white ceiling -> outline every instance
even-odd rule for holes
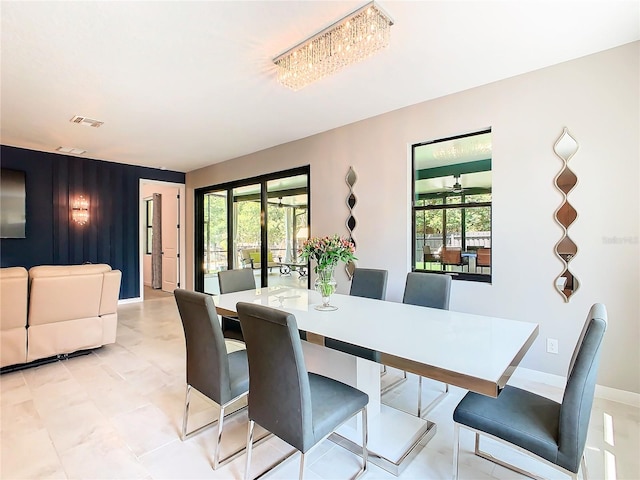
[[[33,2],[1,1],[1,140],[2,144],[50,152],[61,146],[88,150],[84,157],[185,172],[308,136],[386,112],[628,43],[640,39],[640,2],[608,0],[591,2],[563,0],[459,1],[406,1],[382,0],[378,3],[394,18],[389,49],[294,93],[276,82],[273,57],[366,3],[362,1],[223,1],[182,2],[152,1]],[[68,122],[76,114],[105,122],[99,129]]]

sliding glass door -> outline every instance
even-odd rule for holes
[[[203,278],[205,284],[202,291],[212,291],[217,288],[217,273],[221,270],[226,269],[228,264],[228,242],[227,201],[228,193],[225,189],[205,193],[202,198],[202,243],[203,247],[201,251],[202,255],[202,265],[201,270],[207,273]],[[211,285],[214,281],[216,285]]]
[[[220,270],[244,268],[251,269],[256,279],[256,286],[288,285],[308,287],[308,265],[298,259],[298,251],[301,244],[309,236],[309,167],[302,167],[297,169],[200,189],[195,191],[196,245],[196,273],[195,284],[196,290],[214,294],[219,293],[217,275]]]
[[[230,263],[231,268],[251,268],[254,272],[261,269],[260,255],[261,251],[261,187],[259,183],[238,187],[232,189],[232,220],[231,225],[233,252],[237,252]]]
[[[277,275],[267,275],[268,285],[284,284],[291,286],[306,286],[308,282],[308,267],[307,262],[302,262],[298,257],[298,251],[302,242],[308,238],[308,209],[307,174],[276,179],[267,182],[267,240],[272,260],[279,265]]]

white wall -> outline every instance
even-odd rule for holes
[[[359,177],[353,189],[358,202],[354,210],[360,266],[389,269],[388,300],[400,301],[410,261],[410,144],[491,127],[493,147],[493,285],[459,281],[453,283],[451,309],[540,323],[540,335],[521,366],[557,375],[564,375],[578,334],[591,303],[602,302],[608,306],[609,322],[598,383],[613,388],[640,393],[639,221],[640,95],[640,42],[618,48],[409,107],[187,174],[187,219],[193,219],[193,189],[307,164],[311,164],[311,234],[345,233],[347,187],[344,178],[351,164]],[[554,280],[563,268],[553,249],[562,232],[552,217],[562,198],[552,182],[562,165],[551,149],[566,125],[581,146],[569,165],[578,176],[578,185],[568,198],[579,214],[569,231],[579,250],[570,267],[582,286],[567,304],[554,288]],[[193,224],[188,226],[188,280],[193,287]],[[546,337],[559,339],[560,354],[554,356],[545,352]],[[342,293],[348,290],[346,274],[338,278]]]

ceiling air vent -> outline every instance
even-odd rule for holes
[[[59,146],[56,150],[59,152],[68,154],[81,155],[87,152],[85,151],[87,150],[78,149],[78,148]]]
[[[73,123],[79,124],[81,125],[94,127],[96,128],[101,126],[104,122],[96,120],[81,116],[74,116],[70,121]]]

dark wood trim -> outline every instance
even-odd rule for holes
[[[380,363],[395,368],[453,385],[479,393],[493,397],[497,397],[500,389],[497,383],[490,381],[432,366],[424,364],[381,352],[380,357]]]
[[[528,339],[520,350],[512,360],[509,367],[498,381],[498,386],[502,389],[506,384],[509,379],[536,339],[538,335],[539,331],[539,327],[538,324]]]
[[[465,203],[443,204],[432,205],[418,206],[414,207],[415,211],[430,210],[456,209],[470,208],[481,207],[492,207],[492,202],[474,202],[472,203]]]
[[[416,181],[426,179],[462,175],[462,174],[477,173],[487,171],[491,171],[492,167],[491,158],[484,159],[475,161],[423,169],[415,170],[414,178]]]

